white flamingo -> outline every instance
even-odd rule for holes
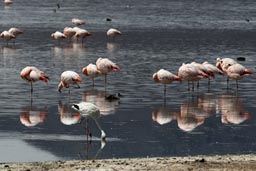
[[[100,112],[99,108],[95,105],[91,103],[87,102],[80,102],[80,103],[72,105],[72,108],[79,112],[81,114],[82,118],[87,119],[89,117],[93,119],[100,130],[101,132],[101,139],[104,140],[105,140],[106,136],[106,134],[102,128],[99,122]]]

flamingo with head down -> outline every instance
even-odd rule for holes
[[[61,75],[61,80],[58,86],[58,91],[61,92],[61,89],[64,88],[69,88],[71,84],[72,85],[77,85],[77,88],[80,88],[79,84],[77,84],[82,82],[82,79],[76,72],[72,71],[64,71]],[[69,92],[70,95],[70,88],[68,92]]]

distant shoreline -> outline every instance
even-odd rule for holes
[[[240,155],[208,156],[199,156],[177,157],[165,157],[143,158],[133,158],[115,159],[93,160],[74,160],[68,161],[46,162],[39,162],[17,163],[0,163],[0,170],[3,171],[66,171],[99,170],[105,170],[109,171],[116,170],[124,171],[133,170],[163,170],[182,171],[203,170],[212,171],[210,170],[219,171],[232,171],[237,170],[256,171],[256,154],[252,154],[250,155]]]

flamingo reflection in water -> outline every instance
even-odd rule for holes
[[[100,110],[101,115],[105,115],[114,114],[117,108],[120,103],[120,101],[119,97],[113,96],[114,97],[110,99],[111,95],[107,96],[105,91],[100,91],[96,89],[92,89],[92,90],[83,92],[85,93],[82,99],[83,101],[90,102],[96,105],[97,105]]]
[[[20,113],[20,121],[24,126],[29,127],[33,127],[39,124],[44,122],[46,119],[48,115],[47,109],[46,108],[40,109],[31,105],[23,108],[22,109]]]
[[[190,132],[200,125],[202,125],[205,121],[205,117],[206,119],[209,115],[209,113],[207,113],[200,107],[198,107],[198,103],[196,99],[195,103],[194,101],[189,101],[191,102],[181,104],[180,108],[180,112],[177,117],[177,121],[178,125],[179,128],[186,132]]]
[[[245,121],[251,118],[251,114],[248,113],[244,111],[244,109],[242,101],[239,97],[232,95],[227,94],[225,95],[220,95],[217,99],[216,112],[217,114],[221,114],[221,122],[224,124],[230,124],[228,123],[235,124],[240,124]]]
[[[177,116],[178,112],[173,112],[172,110],[165,107],[162,107],[158,109],[153,111],[152,114],[152,120],[156,122],[161,125],[163,125],[171,122],[172,121],[177,119]]]
[[[60,115],[60,119],[61,123],[63,123],[65,125],[73,125],[79,123],[81,119],[81,114],[78,112],[74,112],[70,106],[69,104],[63,104],[60,100],[58,107],[58,111]]]

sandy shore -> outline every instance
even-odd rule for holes
[[[72,161],[45,162],[21,163],[0,163],[0,171],[88,171],[86,170],[95,171],[112,171],[145,170],[152,170],[156,171],[160,170],[183,171],[191,171],[195,170],[210,171],[256,171],[256,155],[227,155],[225,156],[207,156],[185,157],[169,157],[147,158],[118,159],[94,160],[84,160],[80,161],[76,160]]]

